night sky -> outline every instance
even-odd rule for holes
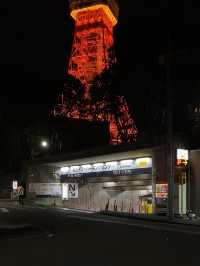
[[[73,33],[73,22],[69,16],[67,0],[63,1],[48,0],[24,1],[7,0],[0,4],[0,69],[1,77],[0,82],[1,86],[0,99],[1,103],[0,110],[5,115],[19,119],[33,117],[46,116],[49,109],[53,104],[57,94],[63,83],[63,78],[67,60],[69,56]],[[122,0],[121,3],[119,23],[115,30],[116,49],[121,73],[120,84],[116,92],[125,94],[131,107],[135,114],[138,121],[142,115],[144,100],[150,88],[160,93],[162,70],[159,64],[159,55],[167,50],[169,35],[171,40],[174,62],[176,78],[175,83],[175,94],[180,96],[179,101],[187,103],[193,100],[199,101],[200,83],[200,41],[199,33],[200,25],[200,8],[195,5],[196,1],[188,0],[177,1],[171,0],[154,1],[144,0],[137,1],[129,0]],[[187,95],[188,91],[192,92],[191,97]]]

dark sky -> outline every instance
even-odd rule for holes
[[[53,103],[58,91],[62,87],[64,70],[66,66],[66,60],[69,55],[73,32],[73,23],[69,16],[67,0],[58,1],[52,0],[19,1],[7,0],[0,4],[0,67],[1,73],[0,82],[1,90],[0,94],[1,110],[13,116],[24,117],[39,115],[46,115],[48,109]],[[174,59],[176,72],[176,94],[180,94],[182,100],[191,101],[186,95],[187,91],[192,89],[194,96],[200,92],[200,83],[196,82],[200,79],[200,39],[199,35],[200,23],[200,10],[195,1],[189,0],[176,1],[172,0],[156,0],[152,1],[146,0],[135,1],[131,0],[122,0],[121,5],[119,23],[115,30],[117,56],[120,64],[121,78],[119,92],[123,92],[128,99],[130,104],[139,117],[144,98],[149,88],[159,91],[160,85],[161,70],[158,61],[159,55],[167,49],[167,37],[169,32],[173,51],[177,54]]]

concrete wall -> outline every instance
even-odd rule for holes
[[[82,186],[79,190],[79,198],[77,199],[73,199],[65,200],[62,205],[63,206],[70,208],[84,209],[91,210],[99,211],[101,210],[105,210],[107,203],[109,199],[109,208],[107,209],[114,211],[114,203],[116,200],[116,204],[119,211],[128,212],[132,212],[132,211],[137,213],[139,211],[138,207],[139,203],[139,196],[143,195],[145,194],[140,191],[135,190],[125,191],[121,191],[104,189],[103,187],[104,183],[89,183],[89,184]],[[59,201],[58,204],[62,204]]]
[[[80,209],[100,211],[105,209],[109,199],[109,210],[114,210],[114,204],[115,200],[118,210],[125,212],[133,212],[137,213],[139,210],[139,196],[145,195],[146,191],[133,190],[127,186],[125,191],[121,191],[113,188],[104,188],[104,182],[110,182],[112,181],[126,183],[128,184],[136,180],[141,180],[141,182],[146,182],[150,184],[152,180],[142,180],[147,178],[151,178],[151,175],[147,175],[145,174],[133,176],[115,177],[94,178],[90,178],[84,185],[79,184],[79,198],[75,199],[64,200],[64,201],[60,198],[36,198],[35,195],[28,192],[28,184],[33,182],[34,183],[56,183],[60,182],[60,178],[55,173],[55,169],[52,167],[42,166],[32,166],[28,168],[27,196],[29,198],[34,199],[39,203],[47,205],[54,205],[54,201],[57,206],[63,207]],[[77,181],[69,181],[73,183]]]
[[[33,199],[35,198],[35,194],[29,192],[29,183],[59,183],[60,181],[60,179],[58,175],[56,175],[54,166],[52,167],[44,165],[29,165],[24,168],[24,174],[27,178],[26,187],[26,194],[27,198],[32,199]]]
[[[134,190],[128,184],[122,192],[118,189],[112,190],[104,187],[104,182],[131,182],[135,180],[140,180],[148,178],[142,175],[140,176],[132,176],[110,177],[92,178],[87,180],[83,185],[79,184],[79,198],[62,201],[61,199],[49,199],[49,203],[52,204],[54,200],[56,201],[56,205],[64,207],[86,209],[97,210],[95,211],[104,210],[109,199],[109,210],[114,210],[114,205],[115,199],[118,210],[126,212],[134,211],[134,212],[138,213],[139,197],[149,193],[150,192],[139,190]],[[165,180],[165,170],[164,166],[165,160],[165,155],[162,148],[157,149],[143,150],[115,153],[117,154],[107,154],[99,156],[65,161],[43,165],[28,165],[27,172],[28,182],[37,182],[35,183],[43,182],[56,183],[60,181],[59,177],[56,173],[56,167],[75,165],[100,162],[104,161],[125,159],[130,158],[152,156],[153,160],[153,178],[149,174],[148,181],[154,184],[152,188],[155,197],[155,184],[158,179]],[[30,194],[27,196],[35,196]]]

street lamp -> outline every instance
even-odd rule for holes
[[[42,148],[48,148],[49,145],[47,141],[46,140],[42,140],[40,144]]]

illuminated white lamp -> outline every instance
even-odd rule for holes
[[[63,167],[59,170],[63,173],[65,173],[69,172],[69,167]]]
[[[79,171],[80,170],[80,166],[71,166],[70,170],[73,171]]]
[[[97,163],[93,164],[93,166],[95,169],[102,168],[103,168],[104,164],[105,163]]]
[[[118,163],[117,161],[110,161],[112,162],[108,162],[104,163],[107,165],[105,166],[111,167],[115,167],[119,164]]]
[[[46,140],[42,140],[44,141],[41,141],[41,146],[45,148],[48,147],[48,142]]]
[[[92,167],[92,165],[91,164],[88,164],[80,166],[85,170],[91,169]]]
[[[132,166],[134,161],[131,159],[127,160],[121,160],[120,163],[121,166]]]

